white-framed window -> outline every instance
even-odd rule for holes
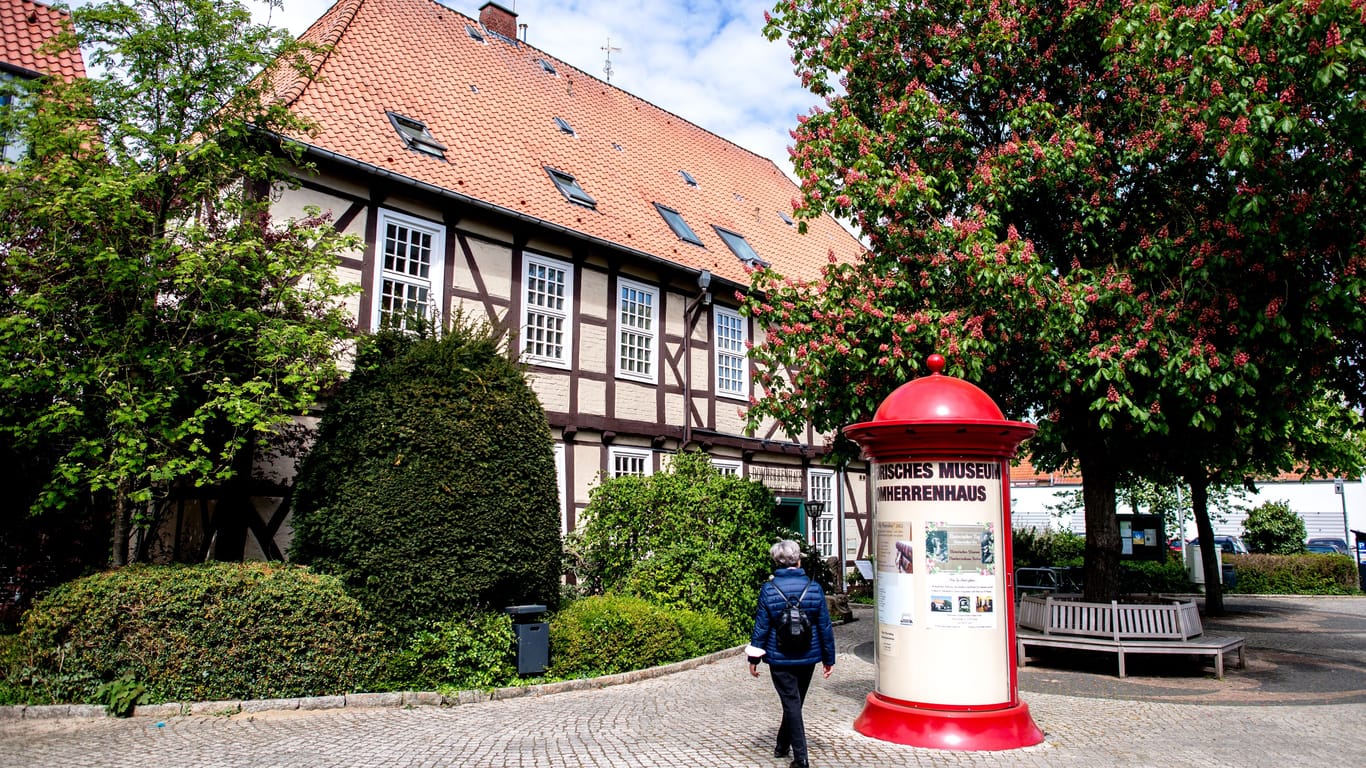
[[[623,279],[618,281],[617,376],[648,382],[657,381],[656,352],[658,344],[658,289],[633,281]]]
[[[714,311],[715,323],[715,342],[716,356],[715,387],[718,395],[744,399],[749,398],[749,376],[747,360],[747,348],[748,337],[746,321],[738,312],[718,307]]]
[[[727,476],[744,477],[743,462],[739,460],[713,458],[710,460],[713,467],[723,476]]]
[[[821,516],[811,521],[811,530],[812,544],[822,557],[831,557],[836,555],[836,542],[834,533],[837,514],[834,491],[835,485],[835,474],[833,470],[813,469],[808,471],[808,499],[812,501],[823,502],[825,506]]]
[[[528,254],[525,259],[524,278],[524,296],[521,327],[522,349],[524,360],[531,363],[567,369],[571,362],[572,338],[571,318],[573,287],[573,270],[571,264],[551,258]]]
[[[415,319],[438,320],[442,308],[444,296],[444,228],[436,223],[382,208],[379,212],[376,248],[374,294],[371,317],[371,329],[392,328],[407,330]]]
[[[609,450],[609,469],[611,477],[635,476],[642,477],[651,475],[653,471],[652,460],[652,451],[648,449],[614,447]]]

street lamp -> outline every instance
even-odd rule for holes
[[[819,519],[825,511],[826,506],[826,502],[815,500],[807,500],[805,503],[806,512],[809,518],[813,520]]]

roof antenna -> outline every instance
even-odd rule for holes
[[[607,39],[607,45],[600,49],[606,51],[606,61],[603,70],[606,78],[606,82],[610,84],[612,75],[614,70],[610,58],[612,52],[619,52],[623,49],[611,45],[610,35]]]

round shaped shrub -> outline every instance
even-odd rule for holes
[[[407,633],[470,610],[538,602],[553,607],[558,598],[561,550],[557,484],[552,442],[544,413],[521,368],[510,360],[488,329],[458,322],[440,338],[393,333],[380,333],[363,343],[354,372],[322,416],[317,443],[301,465],[293,506],[293,558],[343,579],[349,589],[378,619]]]
[[[1291,509],[1287,500],[1265,502],[1249,511],[1248,515],[1243,524],[1243,539],[1251,551],[1259,553],[1290,555],[1302,553],[1305,549],[1306,527],[1303,519]]]
[[[784,534],[775,517],[772,492],[760,483],[718,473],[705,453],[685,453],[675,456],[669,470],[646,477],[624,477],[605,480],[592,493],[580,542],[583,558],[582,580],[592,593],[628,593],[662,606],[710,612],[723,617],[736,633],[747,633],[752,626],[757,590],[772,568],[769,547]]]
[[[380,642],[367,614],[336,579],[300,567],[263,563],[213,563],[200,565],[132,566],[67,582],[36,602],[23,619],[19,641],[31,660],[30,686],[34,700],[77,702],[94,700],[99,685],[126,677],[144,685],[151,701],[180,701],[271,698],[347,693],[364,687],[370,679]]]
[[[662,608],[639,598],[622,596],[594,596],[575,601],[551,619],[549,632],[551,676],[566,677],[612,674],[671,663],[729,647],[730,631],[723,619],[709,614]]]

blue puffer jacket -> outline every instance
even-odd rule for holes
[[[763,661],[776,665],[805,665],[819,662],[829,666],[835,665],[835,645],[832,624],[822,588],[818,583],[811,582],[801,606],[811,620],[813,640],[810,650],[802,656],[790,656],[782,652],[776,641],[775,632],[778,614],[786,607],[786,601],[778,591],[779,587],[791,600],[796,600],[809,580],[802,568],[783,568],[775,571],[773,578],[760,587],[755,624],[750,645],[764,650]]]

